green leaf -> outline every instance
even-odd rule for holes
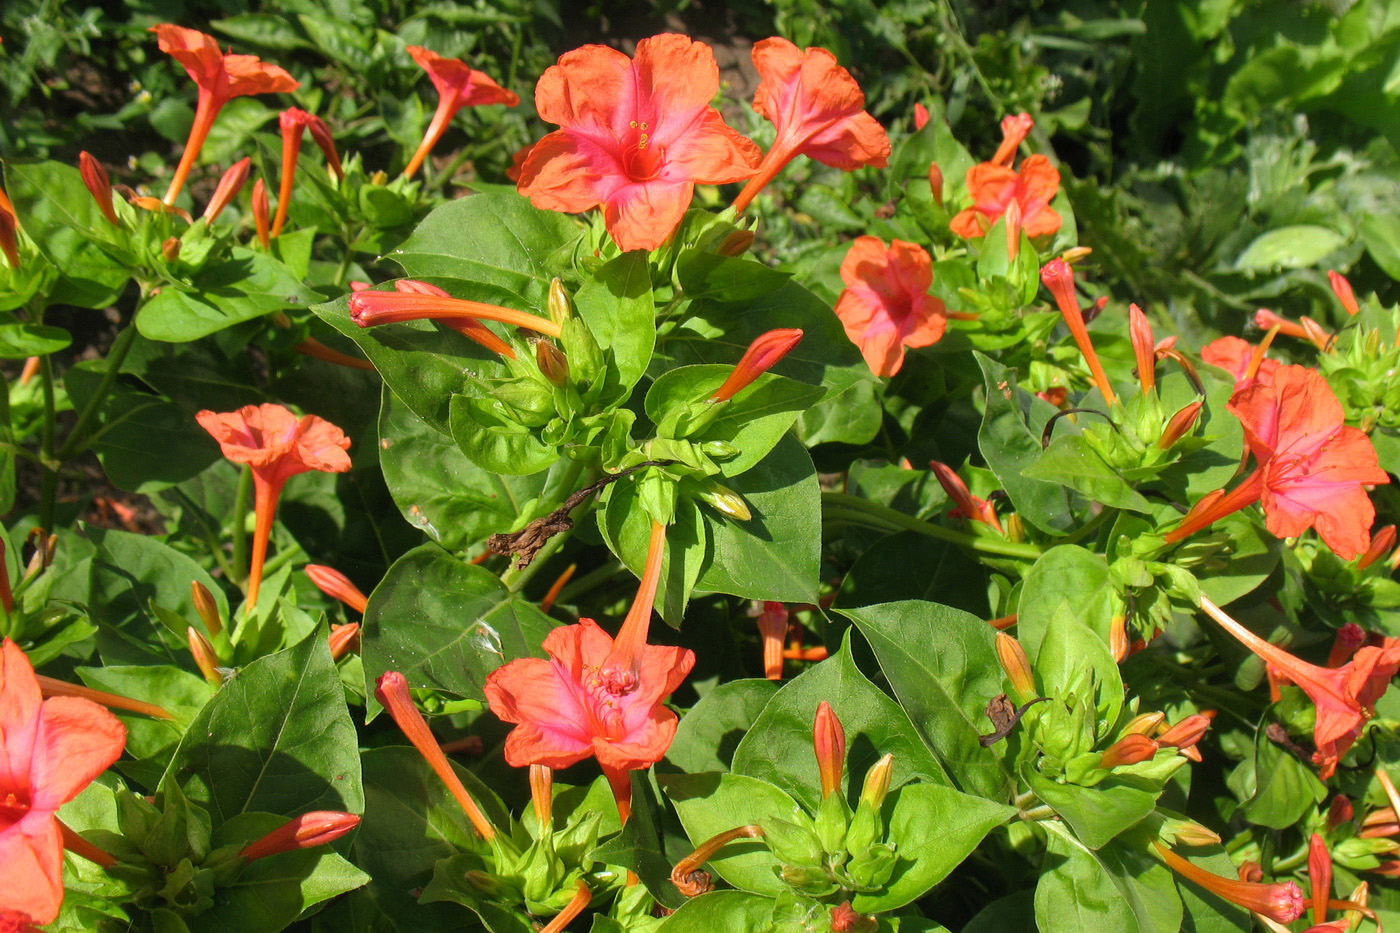
[[[1246,270],[1300,269],[1314,267],[1324,258],[1345,245],[1347,239],[1333,229],[1317,225],[1299,224],[1269,230],[1255,239],[1235,260],[1235,269]]]
[[[452,200],[432,211],[403,244],[388,255],[401,265],[409,277],[446,276],[506,289],[542,307],[552,273],[547,260],[562,247],[579,238],[579,223],[565,214],[533,208],[528,199],[510,191],[493,191]]]
[[[1043,823],[1047,830],[1047,855],[1035,895],[1036,917],[1040,933],[1179,933],[1183,910],[1169,869],[1137,847],[1129,847],[1117,840],[1096,851],[1087,848],[1058,823]]]
[[[715,891],[690,900],[677,911],[662,922],[655,933],[715,933],[722,930],[726,933],[766,933],[771,929],[772,899],[763,896],[737,891]]]
[[[656,326],[649,267],[645,253],[637,251],[624,254],[603,265],[582,286],[574,297],[576,309],[600,347],[611,350],[624,388],[632,387],[645,372],[652,356],[656,338]]]
[[[654,604],[668,625],[679,628],[688,601],[708,557],[708,524],[701,516],[699,506],[689,500],[682,500],[677,507],[673,523],[667,527],[665,556]],[[651,520],[641,501],[639,484],[624,478],[609,487],[606,500],[597,516],[598,527],[611,551],[639,578],[643,570],[649,542]]]
[[[682,717],[665,758],[666,764],[682,772],[693,774],[709,771],[724,771],[729,769],[737,746],[765,705],[778,690],[777,683],[763,679],[741,679],[718,684]]]
[[[1359,233],[1373,259],[1382,270],[1393,279],[1400,280],[1400,216],[1393,214],[1367,214],[1362,219],[1359,226]]]
[[[163,771],[174,749],[202,707],[215,691],[204,679],[192,673],[167,666],[77,667],[76,672],[86,686],[121,696],[154,704],[166,710],[174,719],[168,720],[112,709],[113,713],[123,722],[127,730],[126,752],[141,763]],[[151,790],[155,790],[154,781],[147,786]]]
[[[985,568],[957,545],[926,537],[916,532],[908,531],[885,536],[871,545],[856,561],[843,579],[836,606],[841,609],[898,601],[946,599],[952,607],[984,618],[989,617]]]
[[[512,476],[534,474],[544,470],[560,458],[560,449],[543,442],[533,430],[502,418],[493,423],[486,421],[489,409],[495,400],[490,398],[480,399],[459,395],[450,399],[449,418],[452,436],[465,456],[483,470]]]
[[[739,826],[774,820],[805,823],[808,819],[800,805],[786,792],[766,781],[738,774],[698,773],[659,776],[663,789],[675,807],[693,846],[698,846],[718,834]],[[762,841],[757,839],[739,839],[726,845],[706,863],[726,881],[740,889],[772,897],[789,889],[776,872],[782,865]]]
[[[728,481],[729,487],[745,499],[753,516],[743,523],[703,507],[711,543],[710,557],[694,586],[698,589],[749,598],[787,602],[814,602],[817,596],[820,573],[821,509],[820,492],[816,471],[804,447],[790,435],[786,435],[759,464]]]
[[[1326,797],[1327,789],[1311,769],[1281,747],[1269,740],[1262,729],[1255,736],[1254,792],[1241,808],[1242,815],[1251,823],[1275,829],[1285,829],[1294,825]]]
[[[900,857],[890,882],[882,891],[870,894],[855,894],[851,906],[860,913],[878,913],[896,909],[914,901],[945,878],[973,852],[989,832],[1015,815],[1015,808],[934,784],[913,784],[902,787],[887,798],[884,810],[887,840],[895,845]]]
[[[848,751],[843,780],[857,793],[867,769],[886,753],[895,755],[890,787],[897,787],[917,778],[944,785],[950,782],[937,758],[925,747],[905,711],[870,682],[854,664],[849,634],[838,652],[785,684],[765,707],[735,752],[733,772],[761,779],[779,787],[813,811],[820,801],[820,777],[813,749],[813,722],[819,703],[827,701],[844,725]]]
[[[485,471],[466,457],[454,441],[433,429],[386,389],[382,398],[379,425],[380,446],[379,459],[389,491],[405,519],[447,550],[459,551],[493,534],[515,530],[533,513],[539,496],[547,484],[548,473],[519,477]]]
[[[372,694],[377,677],[390,669],[403,674],[411,686],[438,689],[459,696],[480,698],[486,676],[505,663],[524,656],[545,657],[540,644],[556,624],[531,604],[511,595],[497,577],[481,567],[462,562],[435,545],[425,543],[395,561],[373,593],[365,612],[362,647],[367,693]]]
[[[668,909],[677,909],[686,899],[669,879],[673,861],[664,853],[662,837],[657,828],[657,818],[660,808],[650,782],[642,772],[632,771],[629,776],[632,792],[632,815],[618,834],[591,851],[587,858],[626,868],[635,873],[657,903]]]
[[[1098,633],[1106,645],[1115,591],[1109,566],[1104,558],[1076,545],[1060,545],[1047,550],[1027,572],[1020,596],[1016,636],[1031,659],[1037,657],[1046,632],[1062,603],[1067,603],[1073,615]]]
[[[1071,695],[1086,700],[1094,696],[1098,722],[1105,731],[1116,722],[1124,701],[1124,689],[1117,663],[1109,650],[1106,640],[1081,621],[1077,613],[1067,601],[1061,600],[1034,651],[1027,650],[1044,694],[1066,703]]]
[[[1067,434],[1056,438],[1034,463],[1024,471],[1024,476],[1071,487],[1092,501],[1108,506],[1148,513],[1152,511],[1152,505],[1131,487],[1121,476],[1098,455],[1082,435]]]
[[[985,379],[986,406],[978,436],[978,447],[989,467],[997,476],[1022,518],[1042,531],[1054,535],[1064,534],[1075,525],[1066,490],[1062,486],[1025,475],[1042,454],[1039,433],[1056,409],[1017,386],[1015,372],[978,353],[974,353]]]
[[[1070,826],[1079,840],[1090,849],[1100,849],[1112,839],[1140,821],[1154,810],[1159,792],[1143,782],[1130,777],[1111,776],[1093,787],[1082,787],[1071,784],[1060,784],[1031,770],[1028,776],[1030,787],[1041,800],[1052,807]]]
[[[50,354],[66,348],[72,343],[72,336],[63,328],[39,325],[11,323],[13,324],[0,324],[0,359],[22,359],[32,356],[41,356]]]
[[[323,632],[314,632],[299,644],[253,662],[230,678],[200,712],[182,740],[167,771],[167,777],[179,780],[189,800],[208,809],[216,825],[237,814],[256,810],[288,816],[315,810],[364,811],[356,731],[349,715],[343,690]]]
[[[791,273],[780,271],[751,259],[725,256],[695,248],[686,248],[678,256],[675,269],[677,279],[685,296],[693,300],[702,298],[725,303],[737,303],[763,299],[769,293],[785,286],[791,278]]]
[[[1004,692],[1003,676],[994,648],[994,631],[981,619],[950,607],[924,601],[904,601],[841,610],[868,639],[894,692],[925,743],[960,789],[997,800],[1006,798],[1014,779],[1004,760],[1004,744],[983,748],[978,736],[993,729],[983,713],[989,699]]]
[[[191,341],[282,309],[303,307],[322,300],[324,296],[308,287],[285,265],[265,253],[235,246],[228,251],[228,258],[209,262],[196,273],[187,290],[179,285],[167,285],[142,305],[135,318],[137,330],[148,339],[176,343]]]
[[[872,379],[858,382],[835,398],[825,397],[801,413],[796,424],[796,430],[799,437],[808,448],[825,443],[867,444],[875,438],[883,421],[883,408],[876,392],[876,384]]]

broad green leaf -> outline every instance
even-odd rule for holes
[[[1035,895],[1036,917],[1040,933],[1179,933],[1182,914],[1181,902],[1175,890],[1170,870],[1136,846],[1130,847],[1117,840],[1096,851],[1083,846],[1064,826],[1047,822],[1047,854]]]
[[[886,837],[903,856],[889,884],[881,891],[870,894],[857,894],[852,900],[853,909],[863,913],[878,913],[896,909],[914,901],[945,878],[973,852],[989,832],[1015,815],[1015,808],[934,784],[909,784],[892,793],[885,805]]]
[[[776,682],[763,679],[743,679],[721,683],[708,693],[682,717],[664,760],[667,765],[687,774],[728,770],[738,745],[765,705],[778,690]]]
[[[825,443],[867,444],[877,435],[883,419],[883,409],[876,391],[876,384],[872,379],[857,382],[837,397],[825,397],[801,413],[795,426],[799,437],[809,448]]]
[[[820,573],[821,506],[817,474],[804,447],[788,434],[755,467],[727,481],[728,486],[746,500],[753,517],[743,522],[721,515],[706,506],[700,507],[709,530],[710,557],[695,585],[698,590],[724,593],[747,598],[788,602],[811,602],[816,600]]]
[[[68,347],[72,341],[71,335],[63,328],[31,324],[10,323],[12,324],[0,324],[0,359],[22,359],[32,356],[41,356],[51,354]]]
[[[1034,463],[1025,470],[1023,475],[1032,479],[1055,483],[1073,488],[1090,500],[1110,507],[1123,508],[1146,513],[1152,511],[1152,506],[1097,454],[1082,435],[1067,434],[1056,438]]]
[[[1362,218],[1359,227],[1359,233],[1373,259],[1382,270],[1393,279],[1400,280],[1400,215],[1392,214],[1368,214]]]
[[[364,811],[356,733],[346,705],[345,695],[323,634],[313,633],[299,644],[255,661],[236,673],[202,709],[178,747],[166,775],[181,781],[185,794],[193,802],[208,809],[216,825],[242,812],[259,811],[291,816],[314,810]]]
[[[943,600],[952,607],[985,618],[990,616],[985,582],[987,570],[957,545],[925,537],[918,532],[909,531],[889,535],[879,540],[865,551],[846,574],[836,603],[838,609],[907,600]]]
[[[483,470],[507,475],[520,476],[541,472],[559,459],[561,450],[542,441],[534,431],[503,418],[487,420],[493,413],[488,410],[495,400],[490,398],[477,399],[459,395],[452,398],[449,410],[449,420],[452,436],[465,456]]]
[[[712,773],[664,775],[659,778],[666,795],[675,806],[692,844],[697,846],[718,834],[739,826],[777,819],[791,823],[807,820],[801,807],[788,793],[768,782],[739,774]],[[706,863],[726,881],[740,889],[773,897],[788,889],[776,872],[782,866],[761,840],[740,839],[728,844]]]
[[[981,909],[964,928],[963,933],[1039,933],[1035,922],[1034,891],[1022,890],[996,900]]]
[[[1027,470],[1042,456],[1039,433],[1055,411],[1053,407],[1021,389],[1016,383],[1016,373],[979,353],[974,353],[985,379],[986,405],[978,438],[978,447],[989,467],[998,477],[1022,518],[1046,533],[1057,535],[1066,533],[1074,524],[1066,491],[1062,486],[1026,475]]]
[[[362,647],[367,693],[372,695],[376,679],[389,669],[402,673],[412,687],[429,687],[463,697],[481,698],[485,676],[509,661],[526,656],[544,657],[541,642],[556,624],[531,604],[512,596],[496,576],[481,567],[462,562],[433,544],[425,544],[397,559],[375,590],[365,611]]]
[[[633,871],[657,903],[668,909],[676,909],[683,905],[685,898],[670,880],[672,861],[665,852],[665,842],[657,826],[660,805],[652,789],[652,785],[643,772],[633,771],[630,775],[632,795],[632,814],[619,833],[590,852],[587,857],[607,864],[620,866]]]
[[[1090,788],[1058,783],[1032,771],[1029,776],[1030,787],[1041,800],[1052,807],[1071,827],[1079,841],[1091,849],[1099,849],[1115,837],[1140,821],[1154,810],[1159,792],[1143,782],[1130,777],[1111,777]]]
[[[848,752],[843,780],[856,795],[867,769],[885,754],[894,754],[891,788],[918,779],[946,785],[949,780],[937,758],[924,747],[907,713],[869,681],[854,664],[849,634],[839,651],[783,686],[764,708],[735,752],[732,771],[773,783],[813,811],[820,801],[820,777],[813,749],[813,721],[820,702],[827,701],[844,726]]]
[[[1243,270],[1262,270],[1310,268],[1345,244],[1347,239],[1331,228],[1308,224],[1300,224],[1269,230],[1253,240],[1235,260],[1235,268]]]
[[[517,529],[526,516],[532,516],[550,474],[540,473],[522,477],[497,474],[481,469],[463,454],[457,444],[415,415],[403,402],[386,389],[382,398],[379,425],[380,446],[379,459],[389,490],[405,519],[447,550],[459,551],[494,534]]]
[[[840,610],[852,620],[870,643],[895,694],[925,743],[961,790],[997,800],[1005,799],[1015,779],[1003,759],[1004,743],[984,749],[978,737],[994,730],[984,713],[988,701],[1006,690],[994,647],[994,632],[983,620],[956,609],[924,601],[904,601]]]
[[[684,295],[692,300],[703,298],[725,303],[735,303],[762,299],[769,293],[786,285],[792,275],[747,258],[726,256],[689,247],[681,251],[676,263],[676,276]]]
[[[1255,738],[1254,792],[1241,808],[1242,815],[1251,823],[1275,829],[1285,829],[1294,825],[1326,797],[1327,789],[1317,778],[1314,771],[1268,738],[1261,728]]]
[[[665,919],[655,933],[715,933],[722,930],[726,933],[767,933],[771,928],[772,898],[736,891],[717,891],[702,895],[689,901],[673,914]]]
[[[653,352],[656,338],[656,326],[649,267],[645,253],[638,251],[624,254],[602,266],[582,286],[574,297],[576,309],[600,347],[611,350],[625,389],[633,386],[646,370]]]
[[[135,318],[137,330],[147,339],[178,343],[190,341],[283,309],[309,306],[325,297],[309,288],[285,265],[265,253],[235,246],[228,251],[228,258],[211,261],[197,272],[188,286],[168,284],[142,305]]]
[[[1106,640],[1081,621],[1068,602],[1062,600],[1056,608],[1034,653],[1028,650],[1041,690],[1047,696],[1066,702],[1071,695],[1086,700],[1093,695],[1100,728],[1105,730],[1115,724],[1124,701],[1124,690],[1117,663],[1109,650]]]
[[[103,667],[79,667],[76,672],[86,686],[124,697],[154,704],[166,710],[174,718],[169,720],[113,709],[113,713],[122,720],[127,729],[126,752],[144,764],[154,763],[162,772],[175,747],[204,704],[210,699],[214,689],[200,676],[168,666],[139,667],[114,665]]]
[[[1110,570],[1104,558],[1076,545],[1060,545],[1043,553],[1026,575],[1020,598],[1016,636],[1030,657],[1035,658],[1040,650],[1041,641],[1062,603],[1067,603],[1074,615],[1101,636],[1106,644],[1114,596]]]
[[[677,507],[674,523],[667,527],[665,556],[654,604],[667,624],[679,629],[686,605],[709,556],[709,540],[708,523],[702,518],[699,505],[684,499]],[[638,485],[629,478],[616,482],[608,489],[606,501],[598,513],[598,526],[610,550],[639,578],[643,570],[649,542],[651,520],[641,502]]]

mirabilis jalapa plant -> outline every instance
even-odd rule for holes
[[[41,524],[55,528],[59,467],[88,449],[169,511],[171,543],[117,531],[43,539],[23,574],[2,567],[6,652],[73,667],[89,688],[50,678],[44,692],[99,688],[116,713],[81,709],[108,729],[89,782],[47,785],[11,751],[0,826],[6,846],[23,839],[47,888],[0,894],[0,923],[154,928],[420,925],[508,930],[938,931],[945,912],[974,929],[1249,929],[1349,928],[1378,919],[1397,848],[1388,686],[1400,666],[1390,532],[1375,529],[1371,492],[1399,465],[1388,411],[1396,317],[1330,277],[1346,326],[1264,316],[1261,345],[1223,337],[1198,357],[1154,335],[1147,313],[1088,293],[1072,207],[1048,154],[1021,155],[1036,121],[1007,114],[993,158],[976,163],[939,117],[892,141],[834,55],[771,37],[754,45],[756,115],[772,124],[771,140],[748,140],[715,107],[720,74],[709,46],[679,34],[569,51],[538,80],[534,104],[551,130],[517,158],[518,183],[439,204],[416,177],[464,106],[516,106],[517,96],[465,62],[408,47],[439,93],[436,112],[395,180],[336,149],[330,118],[288,107],[274,143],[227,169],[202,217],[194,220],[186,184],[221,108],[236,96],[297,91],[291,74],[169,24],[154,31],[199,87],[194,127],[164,197],[118,197],[99,162],[7,166],[0,232],[12,328],[43,355],[47,304],[104,301],[135,280],[140,304],[103,366],[74,369],[63,382],[41,361]],[[749,256],[784,168],[800,160],[890,182],[894,196],[850,243],[826,243],[808,281]],[[372,512],[379,475],[399,512],[432,540],[410,548],[382,536],[375,565],[321,566],[335,551],[306,515],[353,488]],[[159,480],[135,474],[119,408],[154,405],[178,441]],[[1269,358],[1275,332],[1304,337],[1319,368]],[[276,379],[245,387],[236,362],[251,340]],[[715,213],[692,203],[701,185],[732,185],[733,203]],[[544,589],[534,575],[565,559],[592,568]],[[551,611],[624,616],[616,632],[590,618],[559,626]],[[53,430],[59,388],[76,417],[63,440]],[[603,588],[641,580],[624,614]],[[474,772],[448,760],[502,743]],[[765,649],[748,660],[752,602]],[[0,708],[35,711],[34,689]],[[211,372],[241,397],[214,400]],[[977,423],[973,442],[945,426]]]

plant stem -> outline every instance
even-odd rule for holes
[[[251,468],[244,465],[237,490],[233,511],[231,575],[236,574],[237,578],[233,579],[233,583],[240,584],[246,579],[248,571],[248,549],[246,523],[249,497],[252,489],[252,475]]]
[[[556,599],[556,606],[561,602],[571,602],[581,595],[590,591],[614,578],[623,568],[621,562],[615,558],[610,558],[605,563],[584,575],[573,580],[561,590]]]
[[[54,528],[54,507],[57,488],[59,462],[55,456],[56,411],[53,363],[50,355],[44,355],[41,359],[40,373],[42,382],[44,412],[41,435],[41,458],[43,465],[41,477],[40,512],[40,526],[46,530]]]
[[[64,444],[57,454],[59,461],[66,461],[86,449],[87,438],[83,436],[89,424],[108,395],[122,367],[137,334],[134,324],[129,325],[119,334],[110,351],[107,360],[107,367],[94,393],[81,410]]]
[[[823,513],[878,527],[892,527],[916,532],[932,538],[951,542],[978,552],[1033,561],[1041,555],[1042,549],[1034,544],[1015,542],[988,537],[972,535],[938,526],[858,496],[833,492],[822,492]]]

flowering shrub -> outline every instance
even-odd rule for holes
[[[1049,147],[1065,112],[987,114],[976,132],[1001,144],[964,146],[938,99],[888,115],[832,51],[771,36],[753,44],[754,97],[735,101],[709,43],[675,33],[566,51],[535,83],[536,137],[510,159],[514,185],[478,181],[449,199],[436,164],[452,125],[522,104],[518,78],[400,40],[438,95],[431,118],[397,153],[361,143],[292,72],[181,25],[156,24],[151,41],[193,79],[196,102],[162,197],[114,183],[102,159],[6,161],[0,209],[0,358],[17,361],[0,427],[0,498],[11,516],[0,550],[0,929],[652,931],[977,931],[1379,930],[1397,915],[1400,619],[1390,474],[1399,471],[1400,312],[1388,304],[1400,228],[1371,198],[1355,245],[1315,212],[1260,233],[1233,262],[1237,280],[1269,272],[1280,315],[1198,276],[1217,327],[1148,292],[1108,293],[1156,277],[1115,271],[1136,248],[1101,234],[1105,199]],[[243,96],[297,95],[246,154],[200,167]],[[116,332],[89,355],[63,323],[110,306],[122,311]],[[813,176],[851,193],[829,230],[810,210]],[[1383,25],[1364,0],[1334,28],[1352,46]],[[1359,290],[1322,259],[1377,280]]]

